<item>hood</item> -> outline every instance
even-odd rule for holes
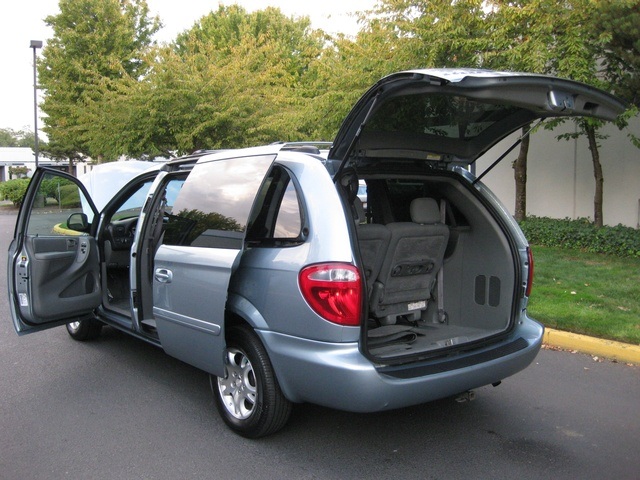
[[[427,69],[396,73],[382,79],[366,92],[346,118],[337,135],[329,154],[330,159],[346,161],[351,157],[371,159],[380,158],[391,160],[395,158],[470,163],[474,161],[499,141],[528,123],[540,118],[576,116],[584,116],[613,121],[625,108],[625,104],[613,95],[579,82],[542,75],[481,70],[441,69]]]
[[[85,174],[78,177],[84,185],[92,199],[98,211],[101,211],[106,205],[130,180],[144,172],[152,170],[159,170],[163,164],[151,162],[131,160],[132,161],[121,161],[102,164],[95,166],[92,170]]]

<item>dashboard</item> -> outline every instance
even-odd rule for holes
[[[106,229],[106,240],[110,241],[113,250],[129,250],[132,246],[138,219],[138,217],[132,217],[111,222]]]

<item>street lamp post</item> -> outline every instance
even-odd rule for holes
[[[30,46],[33,50],[33,57],[34,99],[34,125],[35,147],[35,167],[38,168],[39,150],[37,112],[38,109],[37,104],[37,85],[36,52],[37,49],[42,48],[43,42],[39,40],[30,40]]]

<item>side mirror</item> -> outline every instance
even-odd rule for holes
[[[72,213],[67,220],[67,225],[68,229],[77,231],[85,233],[89,233],[89,227],[88,218],[86,214],[82,213]]]

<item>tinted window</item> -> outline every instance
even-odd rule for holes
[[[301,228],[301,221],[299,205],[297,194],[294,184],[290,181],[287,186],[283,196],[276,220],[274,238],[298,238]]]
[[[249,157],[203,163],[195,166],[178,194],[165,227],[164,244],[216,248],[241,248],[247,221],[257,192],[263,180],[265,172],[273,160],[274,156]]]
[[[517,108],[509,106],[478,102],[462,97],[451,95],[411,95],[398,97],[387,102],[378,110],[374,114],[370,120],[367,128],[379,131],[392,132],[404,132],[408,134],[425,134],[464,140],[474,138],[516,112]]]
[[[303,222],[299,197],[296,187],[289,173],[283,167],[275,166],[265,181],[258,196],[258,207],[250,223],[250,229],[247,235],[247,240],[267,244],[278,244],[284,242],[288,243],[301,241],[301,234]]]

